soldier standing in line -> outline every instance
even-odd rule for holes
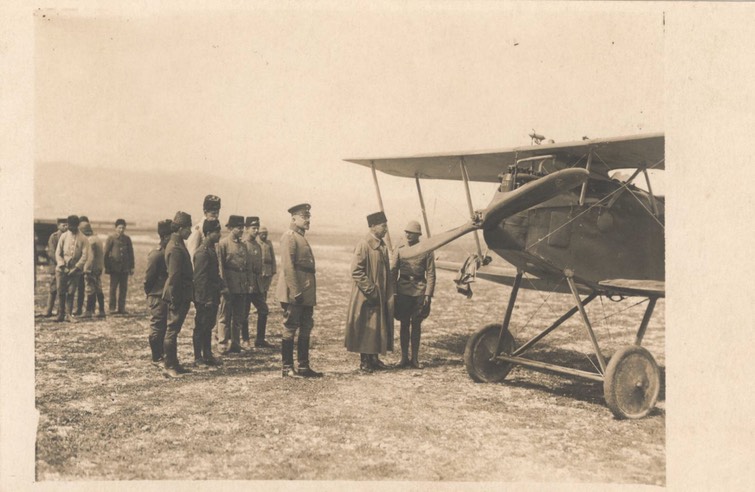
[[[56,259],[57,263],[56,272],[58,299],[59,304],[57,322],[68,321],[73,321],[70,314],[73,308],[73,297],[77,287],[79,278],[82,274],[84,266],[87,260],[89,249],[89,243],[86,237],[78,230],[79,222],[78,216],[72,215],[67,218],[68,230],[60,237],[56,250]],[[68,313],[66,316],[66,308]]]
[[[431,299],[434,293],[435,281],[435,263],[433,251],[417,257],[406,259],[401,257],[401,248],[417,244],[422,233],[420,224],[416,221],[410,221],[405,228],[405,242],[396,247],[396,255],[398,262],[399,276],[397,284],[397,294],[395,304],[395,318],[400,321],[400,340],[402,356],[398,367],[402,368],[413,367],[417,369],[423,368],[418,359],[421,332],[421,323],[430,314]],[[411,361],[409,357],[409,346],[411,338]]]
[[[82,315],[82,311],[84,303],[85,293],[85,279],[86,275],[82,273],[82,275],[79,279],[76,291],[76,310],[73,314],[78,317]],[[79,227],[82,231],[86,236],[86,234],[82,227],[85,223],[89,223],[88,217],[84,215],[79,216],[80,223]]]
[[[395,276],[391,267],[388,249],[383,240],[387,232],[387,220],[383,211],[367,215],[368,224],[370,231],[356,246],[351,265],[352,277],[354,281],[352,289],[346,324],[345,346],[349,352],[360,352],[360,369],[367,373],[388,368],[379,358],[379,355],[393,350],[393,299]]]
[[[203,224],[205,220],[219,220],[219,213],[221,206],[221,199],[215,195],[206,195],[203,202],[203,210],[204,218],[192,228],[191,234],[186,242],[186,246],[192,259],[195,252],[203,242],[204,235],[203,232]]]
[[[250,256],[249,282],[250,288],[244,327],[246,336],[250,336],[248,330],[250,309],[253,304],[257,313],[256,336],[254,344],[255,348],[270,348],[273,346],[265,341],[266,326],[269,309],[265,297],[266,297],[262,282],[263,266],[263,254],[261,245],[257,241],[260,223],[259,217],[246,217],[246,235],[245,240]]]
[[[171,377],[178,377],[182,374],[189,372],[179,364],[177,350],[177,338],[190,307],[193,296],[193,269],[190,257],[185,245],[185,240],[190,236],[192,223],[190,214],[179,211],[175,216],[171,225],[172,235],[165,248],[165,261],[167,269],[167,278],[163,293],[163,299],[168,305],[168,312],[167,327],[163,346],[165,357],[165,364],[166,374]]]
[[[101,277],[104,270],[104,251],[102,242],[99,238],[93,231],[89,222],[82,221],[80,228],[83,233],[88,238],[90,248],[87,260],[84,266],[85,292],[86,294],[86,311],[83,318],[91,318],[94,316],[95,306],[99,301],[99,312],[98,317],[105,317],[104,302],[104,296]]]
[[[49,237],[48,241],[47,254],[50,267],[51,278],[50,282],[47,305],[46,311],[44,317],[49,318],[53,316],[52,312],[54,308],[56,298],[58,294],[57,288],[56,269],[56,253],[57,245],[62,234],[68,230],[67,218],[57,218],[57,230]]]
[[[310,204],[304,203],[290,208],[291,220],[290,229],[283,234],[280,244],[281,264],[282,273],[279,277],[276,295],[284,311],[281,353],[282,357],[282,377],[322,377],[322,373],[312,370],[309,361],[310,335],[314,324],[313,311],[316,301],[315,261],[309,244],[304,235],[310,226]],[[293,353],[294,341],[297,330],[299,331],[297,346],[298,371],[294,370],[294,357]]]
[[[219,266],[216,245],[220,238],[221,228],[218,220],[205,219],[202,226],[204,238],[202,245],[194,252],[194,303],[196,310],[195,325],[192,339],[195,359],[194,366],[198,368],[220,366],[220,361],[213,356],[211,348],[212,342],[212,330],[215,324],[221,295],[227,293],[219,273]]]
[[[241,239],[244,228],[244,217],[236,215],[231,215],[226,226],[230,230],[230,234],[219,241],[217,248],[220,275],[229,292],[226,301],[230,316],[229,323],[223,327],[219,322],[218,327],[218,337],[221,353],[241,353],[240,338],[245,310],[246,301],[249,290],[248,275],[247,271],[249,258],[249,254],[245,242]],[[230,341],[230,348],[227,347]]]
[[[105,248],[105,268],[110,277],[109,300],[109,309],[111,313],[127,314],[125,308],[129,276],[133,274],[135,264],[133,246],[130,237],[125,234],[126,222],[123,218],[118,218],[115,223],[115,232],[107,237]],[[116,293],[118,294],[117,303],[117,312],[116,309]]]
[[[152,356],[152,363],[158,367],[165,360],[164,343],[167,325],[168,304],[162,299],[166,280],[168,276],[167,267],[165,261],[165,249],[171,237],[171,218],[157,222],[157,231],[160,241],[158,247],[152,250],[148,255],[144,286],[144,291],[147,296],[148,307],[150,314],[150,333],[148,338]]]
[[[262,249],[263,265],[263,271],[260,285],[263,290],[265,300],[267,300],[267,295],[271,285],[273,276],[276,274],[276,258],[272,242],[268,238],[268,230],[266,226],[261,226],[259,232],[258,241]]]

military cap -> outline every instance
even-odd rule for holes
[[[221,230],[220,222],[217,220],[208,220],[206,219],[203,223],[202,230],[205,235],[213,232]]]
[[[204,197],[203,208],[204,211],[219,211],[221,207],[221,200],[218,196],[212,195],[208,195]]]
[[[67,218],[57,218],[57,224],[67,224]]]
[[[311,205],[307,203],[303,203],[294,206],[288,209],[288,212],[292,215],[294,215],[301,212],[309,212],[311,208]]]
[[[74,215],[69,215],[66,220],[70,228],[71,227],[78,227],[80,220],[78,216]]]
[[[178,211],[173,219],[173,223],[177,225],[179,228],[186,227],[191,227],[192,225],[191,215],[182,211]]]
[[[407,232],[415,233],[421,235],[422,233],[420,224],[416,221],[410,221],[406,226],[404,230]]]
[[[80,229],[83,234],[87,236],[92,236],[93,232],[91,225],[88,221],[81,221],[80,225]]]
[[[158,222],[157,227],[157,231],[159,236],[163,236],[168,235],[172,232],[171,229],[172,219],[166,219]]]
[[[248,216],[250,217],[246,217],[245,224],[245,226],[259,226],[260,222],[259,217],[253,216]]]
[[[125,219],[120,218],[115,221],[115,227],[117,227],[120,225],[126,226],[126,222]]]
[[[89,222],[89,218],[87,216],[83,215],[79,216],[80,223],[87,222]]]
[[[368,226],[370,227],[387,222],[387,219],[383,211],[373,213],[367,216]]]
[[[226,227],[231,228],[240,227],[240,226],[244,227],[244,218],[243,216],[235,215],[230,215],[228,221],[226,225]]]

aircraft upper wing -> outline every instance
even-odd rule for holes
[[[664,133],[650,134],[600,139],[591,139],[572,142],[528,146],[497,150],[429,154],[403,157],[346,159],[346,161],[370,167],[374,161],[375,169],[399,177],[417,177],[425,179],[438,179],[461,180],[460,158],[464,157],[470,181],[499,182],[498,175],[505,171],[519,159],[541,155],[555,155],[567,162],[575,162],[586,154],[591,147],[594,152],[594,162],[602,162],[610,169],[631,168],[646,165],[655,169],[664,169]]]

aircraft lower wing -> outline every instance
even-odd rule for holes
[[[665,281],[647,280],[619,279],[612,279],[599,282],[601,286],[606,287],[612,291],[621,294],[631,296],[656,297],[665,298]]]

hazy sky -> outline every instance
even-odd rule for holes
[[[273,7],[231,11],[126,13],[47,10],[36,15],[36,159],[117,168],[216,172],[280,185],[290,180],[314,185],[313,194],[342,194],[358,216],[377,208],[369,170],[342,162],[347,157],[372,157],[527,145],[532,128],[558,141],[664,131],[663,16],[659,9],[604,5],[536,4],[444,4],[394,3],[368,9],[320,4],[320,8]],[[427,183],[428,207],[439,201],[462,208],[450,223],[458,223],[467,213],[461,183]],[[393,200],[416,192],[414,182],[381,175],[380,179],[390,219]],[[493,185],[475,186],[475,207],[486,205]],[[403,209],[392,211],[399,220],[417,216]],[[298,198],[281,195],[282,209]]]

